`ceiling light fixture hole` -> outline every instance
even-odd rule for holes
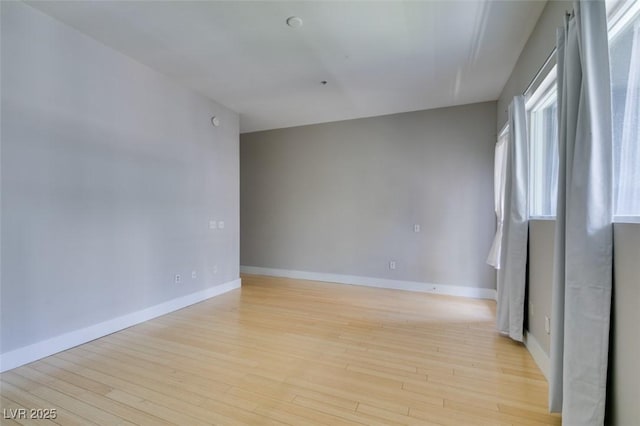
[[[294,28],[298,28],[302,26],[303,24],[303,20],[300,18],[296,16],[289,16],[291,17],[287,18],[286,23],[288,26]]]

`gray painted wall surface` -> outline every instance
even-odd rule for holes
[[[362,276],[452,285],[495,288],[495,272],[485,262],[495,229],[492,182],[495,139],[495,101],[464,106],[244,134],[240,135],[241,189],[241,265]],[[396,271],[389,270],[389,260],[397,261]],[[414,233],[414,224],[421,225],[421,233]]]
[[[551,317],[551,305],[553,274],[554,241],[555,229],[555,220],[530,220],[529,225],[529,263],[527,295],[528,302],[527,321],[528,332],[533,335],[544,351],[549,355],[550,343],[550,335],[545,332],[545,316]]]
[[[556,45],[556,29],[563,26],[565,12],[573,9],[573,1],[557,0],[550,0],[545,7],[512,72],[498,100],[497,125],[499,130],[507,121],[507,107],[515,95],[522,94],[551,53]]]
[[[640,224],[628,224],[616,223],[614,227],[614,252],[615,256],[614,267],[614,287],[611,344],[610,360],[609,385],[607,424],[616,425],[628,425],[637,424],[640,417],[640,326]]]
[[[21,3],[2,2],[2,70],[1,190],[2,194],[1,351],[5,352],[236,279],[239,275],[239,196],[238,115],[220,105],[176,85],[167,78]],[[208,219],[225,220],[226,229],[214,232],[208,230]],[[215,130],[210,124],[211,115],[221,116],[222,125]],[[182,285],[176,285],[173,277],[182,274]],[[197,270],[197,279],[191,280],[191,270]]]

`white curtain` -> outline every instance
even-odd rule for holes
[[[553,293],[552,298],[550,405],[552,411],[562,411],[564,425],[602,425],[604,420],[612,276],[612,170],[610,84],[606,18],[604,1],[587,1],[574,3],[574,16],[566,20],[564,29],[558,32],[558,56],[559,169]]]
[[[618,174],[616,181],[619,185],[617,190],[615,214],[622,216],[632,216],[640,214],[640,79],[640,21],[634,25],[633,37],[629,67],[623,123],[623,129],[620,144],[618,162],[616,169]]]
[[[507,149],[507,162],[505,174],[505,185],[504,218],[500,266],[498,271],[497,306],[497,327],[500,332],[518,341],[523,341],[524,311],[528,229],[528,215],[527,211],[528,193],[528,151],[525,104],[523,96],[516,96],[509,107],[509,133]]]
[[[494,170],[494,206],[496,217],[496,233],[487,259],[487,263],[496,269],[500,269],[504,215],[506,167],[507,167],[508,128],[499,138],[495,147]]]

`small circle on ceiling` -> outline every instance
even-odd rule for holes
[[[320,82],[322,86],[323,85],[327,85],[328,82],[325,80],[324,80]]]
[[[214,116],[211,117],[211,122],[214,127],[218,127],[220,125],[220,121],[218,117]]]
[[[298,28],[302,26],[303,24],[303,20],[300,18],[296,16],[290,16],[288,19],[287,17],[286,24],[289,26],[293,28]]]

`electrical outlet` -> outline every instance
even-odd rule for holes
[[[219,221],[218,224],[218,229],[224,229],[225,225],[225,222],[223,221]]]
[[[194,269],[191,274],[191,278],[193,279],[197,279],[197,273]]]
[[[174,280],[174,281],[176,284],[180,284],[181,282],[181,276],[180,274],[176,274]]]
[[[417,233],[421,232],[421,226],[418,224],[414,224],[414,232]]]
[[[545,316],[545,332],[548,334],[550,334],[550,318],[547,316]]]
[[[396,261],[393,260],[389,262],[389,269],[391,270],[395,270],[396,268]]]

